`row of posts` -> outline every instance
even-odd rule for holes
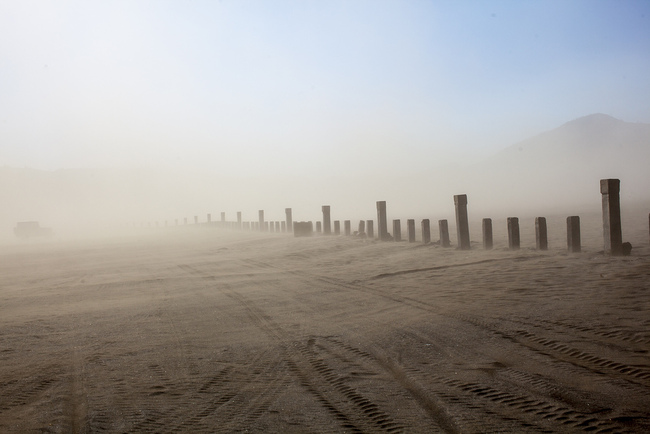
[[[602,200],[604,252],[616,256],[630,253],[622,241],[620,210],[620,181],[616,179],[605,179],[600,181]],[[292,208],[285,208],[285,221],[265,222],[264,210],[259,210],[258,222],[242,222],[242,213],[237,211],[237,222],[226,222],[225,212],[222,212],[220,226],[248,230],[267,232],[293,232],[295,236],[310,236],[314,231],[313,222],[293,222]],[[470,250],[469,223],[467,209],[467,195],[463,194],[454,196],[458,250]],[[402,241],[401,220],[393,220],[392,224],[393,236],[389,234],[385,200],[376,202],[377,209],[378,237],[380,241]],[[581,252],[580,227],[580,217],[571,215],[567,220],[567,245],[570,252]],[[330,206],[326,205],[322,207],[323,220],[316,222],[316,233],[341,235],[340,221],[335,221],[332,229]],[[546,218],[536,216],[535,221],[536,247],[539,251],[548,249]],[[507,220],[508,240],[509,248],[515,250],[520,248],[519,218],[509,216]],[[483,249],[493,249],[492,220],[486,217],[482,222]],[[374,238],[374,220],[361,220],[358,227],[357,235]],[[440,246],[451,247],[447,220],[439,220]],[[422,242],[426,244],[431,243],[430,219],[423,219],[421,223]],[[415,242],[415,220],[409,219],[407,223],[408,242]],[[351,220],[344,220],[344,232],[346,236],[351,236]],[[208,224],[212,224],[211,214],[207,214]],[[194,216],[194,223],[198,225],[198,216]],[[183,223],[187,224],[187,217]]]

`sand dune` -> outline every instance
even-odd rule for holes
[[[566,254],[564,233],[549,222],[550,251],[538,252],[524,230],[521,251],[509,251],[495,230],[495,250],[483,251],[477,243],[470,252],[408,243],[384,243],[347,237],[294,238],[279,234],[240,233],[211,229],[172,228],[143,235],[92,242],[7,245],[0,258],[0,431],[5,432],[478,432],[650,431],[650,300],[650,252],[647,235],[647,213],[625,221],[639,230],[624,232],[635,247],[631,257],[603,257],[597,216],[583,220],[583,254]]]

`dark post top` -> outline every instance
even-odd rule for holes
[[[454,195],[454,201],[455,205],[467,205],[467,195],[465,194],[461,194],[463,195]]]
[[[620,180],[618,179],[603,179],[601,180],[600,181],[600,186],[601,194],[619,193],[620,189]]]

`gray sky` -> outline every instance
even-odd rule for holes
[[[650,1],[502,1],[470,2],[432,1],[28,1],[0,0],[0,165],[46,169],[89,167],[146,167],[207,169],[224,175],[281,174],[294,176],[388,169],[392,174],[458,162],[463,155],[475,159],[576,118],[599,111],[630,122],[650,122]]]

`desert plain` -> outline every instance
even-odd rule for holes
[[[489,432],[650,432],[650,253],[647,209],[624,216],[624,240],[634,244],[630,257],[604,256],[599,213],[582,216],[582,253],[567,253],[565,216],[549,217],[549,251],[536,251],[532,222],[522,222],[521,250],[508,250],[503,221],[495,221],[494,250],[484,251],[480,242],[480,222],[472,222],[472,249],[468,251],[404,242],[387,242],[344,236],[293,237],[283,234],[232,231],[197,225],[142,230],[117,237],[90,240],[6,242],[0,252],[0,432],[426,432],[478,433]]]

